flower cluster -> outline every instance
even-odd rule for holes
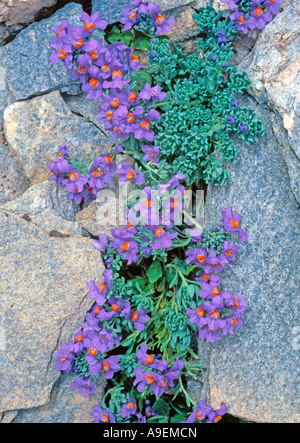
[[[205,404],[207,403],[203,400],[198,402],[198,406],[188,418],[184,423],[195,423],[199,422],[206,423],[218,423],[222,418],[226,412],[227,408],[226,404],[222,404],[220,408],[216,410],[213,410],[212,406]]]
[[[247,34],[249,29],[251,30],[256,28],[260,29],[264,29],[268,22],[272,20],[275,15],[279,14],[279,7],[283,2],[280,0],[221,0],[222,2],[227,4],[232,11],[234,11],[230,16],[230,18],[234,23],[238,30],[244,32],[242,33]]]
[[[200,28],[208,37],[199,43],[200,54],[186,56],[176,45],[172,50],[167,40],[161,37],[175,21],[162,16],[157,5],[141,0],[133,0],[123,12],[120,22],[124,28],[109,30],[97,11],[94,15],[81,14],[82,27],[70,26],[67,20],[52,28],[56,35],[51,44],[53,63],[64,62],[73,79],[79,80],[89,99],[100,102],[97,118],[103,122],[105,130],[111,133],[115,143],[113,150],[90,161],[70,158],[66,144],[61,145],[57,158],[50,165],[51,179],[68,190],[68,199],[82,205],[92,199],[115,177],[121,183],[133,183],[134,191],[127,199],[125,227],[112,229],[110,235],[101,234],[98,240],[93,240],[93,246],[101,252],[106,267],[101,277],[87,282],[88,292],[92,305],[82,325],[75,333],[72,341],[64,345],[54,354],[57,370],[73,373],[76,378],[71,387],[84,397],[97,392],[97,380],[103,376],[108,382],[108,388],[101,404],[94,407],[92,414],[95,423],[145,423],[168,422],[170,413],[175,422],[196,423],[217,423],[228,409],[225,404],[215,411],[203,401],[195,403],[186,391],[185,377],[195,377],[201,367],[192,348],[192,337],[197,331],[200,339],[213,343],[242,325],[247,304],[239,294],[221,290],[219,273],[227,267],[231,267],[241,247],[231,240],[236,233],[242,243],[249,237],[241,227],[241,216],[230,207],[222,212],[222,223],[211,229],[203,228],[186,209],[184,183],[196,191],[200,180],[224,185],[229,174],[222,170],[222,161],[215,157],[216,150],[225,161],[235,161],[238,150],[231,144],[230,133],[235,132],[247,142],[253,142],[259,133],[263,133],[263,126],[252,110],[240,106],[233,93],[241,93],[251,85],[247,77],[229,64],[232,55],[231,44],[238,29],[209,6],[195,15]],[[133,40],[138,35],[147,47],[150,67],[142,65],[134,50],[138,45]],[[125,160],[117,167],[116,154],[129,154],[136,160],[135,167]],[[180,393],[186,397],[186,406],[176,400]],[[239,1],[239,7],[245,7],[250,3]],[[169,387],[175,392],[170,402]],[[191,415],[191,403],[196,407]]]
[[[149,33],[153,33],[158,35],[162,35],[171,31],[171,26],[175,24],[174,18],[167,19],[161,15],[159,10],[159,6],[153,3],[149,3],[143,0],[134,0],[130,2],[131,8],[127,8],[123,9],[122,13],[122,17],[120,21],[124,26],[124,30],[126,31],[130,29],[134,26],[148,32]]]

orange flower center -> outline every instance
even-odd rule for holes
[[[134,313],[133,313],[131,317],[133,321],[137,321],[139,314],[140,313],[136,312]]]
[[[61,49],[58,54],[58,57],[62,59],[65,59],[67,55],[67,53],[62,49]]]
[[[147,121],[143,121],[140,125],[140,126],[148,131],[150,130],[150,123]]]
[[[157,18],[158,23],[161,24],[164,20],[165,22],[165,18],[161,15],[160,14]]]
[[[118,305],[113,304],[112,306],[111,306],[113,311],[116,312],[120,309],[120,306]]]
[[[136,16],[136,12],[135,11],[131,11],[129,17],[130,20],[134,19]]]
[[[130,170],[129,169],[128,174],[126,178],[129,180],[133,180],[134,178],[134,171]]]
[[[102,415],[103,419],[101,420],[104,424],[105,423],[109,421],[109,416],[108,415],[103,413]]]
[[[69,175],[69,179],[72,181],[78,179],[78,175],[76,173],[72,173]]]
[[[160,233],[165,233],[165,230],[161,228],[157,228],[155,232],[157,237],[159,238],[160,237]]]
[[[118,98],[116,98],[111,102],[111,106],[112,106],[116,108],[119,106],[119,102]]]
[[[92,30],[95,26],[93,23],[89,24],[88,21],[86,21],[84,26],[87,31],[88,31]]]
[[[123,77],[122,72],[119,70],[115,71],[114,71],[112,75],[113,78],[118,75],[119,77]]]
[[[147,359],[145,359],[145,363],[150,364],[152,364],[154,360],[155,359],[151,356],[147,354]]]
[[[98,86],[98,82],[99,83],[97,79],[92,78],[89,82],[89,83],[92,87],[94,89]]]
[[[109,120],[110,122],[113,118],[113,113],[111,112],[107,112],[106,114],[108,122]]]
[[[94,179],[95,178],[96,178],[103,175],[103,173],[101,171],[97,170],[93,172]]]
[[[106,287],[104,283],[102,283],[98,285],[100,292],[103,292],[104,289],[106,289]]]
[[[128,99],[129,101],[133,101],[137,98],[137,94],[132,91],[131,90],[131,94]]]
[[[244,17],[242,16],[240,16],[238,20],[239,23],[244,24],[245,22]]]
[[[108,372],[109,368],[109,366],[110,366],[108,362],[107,362],[103,364],[102,369],[106,372]]]
[[[201,317],[203,317],[205,315],[205,311],[199,308],[199,309],[196,310],[196,314],[197,314]]]
[[[93,50],[90,54],[90,56],[93,60],[97,60],[98,59],[97,52],[95,49],[94,52]]]
[[[83,45],[83,41],[84,40],[81,39],[77,40],[74,44],[75,47],[81,47]]]
[[[148,381],[147,384],[150,385],[154,382],[154,379],[152,375],[148,375],[145,377]]]
[[[89,350],[89,354],[93,356],[95,356],[97,353],[97,349],[90,348]]]
[[[130,114],[127,114],[128,119],[128,123],[132,123],[134,120],[135,119],[133,114],[129,113]]]
[[[77,343],[82,341],[83,340],[83,336],[81,333],[79,337],[74,336],[76,337],[74,337],[75,342],[77,342]]]
[[[202,421],[204,418],[200,416],[200,413],[197,413],[196,416],[197,420]]]
[[[109,68],[107,65],[104,65],[100,68],[103,69],[105,72],[110,69]]]
[[[218,288],[214,288],[213,292],[212,290],[211,293],[212,295],[216,296],[220,294],[220,290]]]
[[[131,58],[132,61],[136,61],[139,62],[139,58],[136,56],[132,55]]]
[[[203,255],[199,255],[196,257],[199,262],[200,260],[200,263],[204,263],[205,261],[205,256]]]
[[[239,221],[237,221],[233,219],[231,219],[231,221],[232,227],[237,228],[239,227]]]
[[[215,311],[211,313],[210,317],[213,318],[217,318],[217,320],[220,316],[220,315],[218,311]]]
[[[255,8],[255,14],[258,18],[261,13],[263,16],[263,10],[261,8],[257,8],[256,10]]]
[[[130,243],[128,242],[124,242],[122,247],[120,248],[122,252],[124,252],[128,250],[130,245]]]

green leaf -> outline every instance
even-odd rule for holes
[[[161,264],[159,260],[155,260],[151,266],[149,268],[146,274],[149,279],[150,282],[153,283],[157,282],[162,276],[162,268]]]
[[[156,413],[162,416],[168,416],[169,414],[170,408],[169,404],[165,401],[159,398],[154,404],[153,409]]]

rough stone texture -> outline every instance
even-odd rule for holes
[[[5,121],[5,133],[10,149],[18,159],[30,181],[34,184],[40,183],[48,179],[50,174],[49,169],[49,164],[57,154],[60,145],[65,142],[69,148],[72,156],[78,155],[83,156],[92,157],[93,153],[101,154],[107,151],[107,137],[97,128],[91,123],[87,123],[81,118],[72,113],[70,109],[65,103],[58,90],[45,96],[39,97],[30,101],[18,102],[6,108],[4,117]]]
[[[288,166],[292,189],[299,203],[300,199],[299,187],[300,183],[299,161],[300,155],[299,141],[300,113],[300,57],[299,53],[300,45],[298,20],[299,12],[298,1],[290,0],[285,3],[284,9],[261,33],[253,51],[240,65],[240,69],[246,70],[252,82],[251,92],[261,104],[265,102],[280,115],[281,119],[274,119],[274,131],[282,147]]]
[[[61,374],[54,367],[52,354],[61,344],[70,340],[90,307],[90,300],[85,295],[87,291],[86,280],[99,278],[103,269],[99,253],[91,246],[91,241],[81,237],[59,238],[51,237],[28,221],[0,211],[0,266],[2,270],[0,277],[1,304],[0,309],[1,332],[5,334],[5,347],[0,349],[0,413],[43,406],[50,402],[53,388]],[[79,410],[76,420],[80,420],[80,414],[86,417],[85,411]],[[52,408],[51,413],[53,418],[56,413]],[[70,413],[72,408],[69,403]]]
[[[101,15],[101,19],[103,19],[107,21],[111,24],[117,22],[118,22],[122,15],[122,9],[130,7],[129,1],[127,0],[110,1],[107,3],[106,1],[100,0],[92,0],[92,11],[93,13],[97,11],[99,11]]]
[[[19,216],[44,230],[52,236],[61,238],[76,235],[81,235],[81,229],[78,223],[75,223],[75,215],[79,210],[79,206],[73,201],[66,200],[68,193],[64,187],[58,186],[55,182],[46,181],[46,182],[30,187],[23,195],[13,201],[2,206],[0,209],[7,213]]]
[[[100,112],[99,107],[99,101],[95,102],[94,100],[86,100],[86,93],[82,93],[76,96],[65,94],[62,95],[64,100],[73,112],[78,115],[91,122],[96,126],[108,137],[112,140],[111,133],[105,130],[103,122],[96,119],[97,114]]]
[[[249,234],[248,244],[243,244],[237,260],[232,269],[222,273],[222,289],[240,293],[249,303],[243,328],[237,330],[234,336],[228,336],[210,346],[200,342],[200,357],[207,369],[203,382],[205,386],[199,394],[200,399],[206,396],[211,405],[218,406],[225,400],[230,414],[248,420],[258,422],[299,422],[300,418],[298,377],[299,373],[299,349],[293,342],[295,332],[299,326],[299,287],[297,263],[297,245],[299,241],[299,218],[297,214],[297,204],[291,189],[284,155],[272,130],[272,114],[266,106],[256,106],[255,102],[249,98],[248,104],[261,113],[266,129],[266,136],[252,146],[239,145],[240,159],[237,164],[230,167],[232,177],[230,183],[225,187],[215,189],[209,187],[206,205],[206,224],[212,226],[219,219],[221,211],[228,206],[233,206],[235,211],[243,215],[243,227]]]
[[[56,4],[58,0],[0,0],[0,4],[1,8],[0,13],[0,23],[4,23],[9,26],[22,23],[29,23],[33,20],[35,16],[42,8],[46,7],[50,7]]]
[[[94,419],[89,415],[93,407],[97,404],[99,404],[99,400],[103,395],[105,384],[105,379],[101,377],[98,383],[98,391],[97,395],[89,395],[88,398],[83,398],[76,390],[76,392],[70,389],[70,385],[75,378],[68,374],[63,374],[55,385],[51,395],[51,402],[41,407],[22,411],[19,411],[17,416],[13,421],[13,423],[47,423],[51,424],[64,423],[90,423]]]
[[[28,188],[30,183],[25,174],[21,166],[9,149],[7,144],[6,144],[3,136],[1,139],[1,132],[0,134],[0,205],[8,201],[18,197]]]
[[[50,47],[50,43],[54,35],[51,30],[51,26],[58,24],[67,17],[71,25],[79,25],[82,8],[80,4],[70,3],[49,18],[33,24],[24,29],[13,41],[0,49],[0,68],[5,69],[7,85],[16,100],[23,100],[38,94],[50,92],[55,89],[72,94],[76,94],[80,91],[80,87],[78,83],[70,79],[69,72],[62,64],[52,64],[49,59],[52,51]]]

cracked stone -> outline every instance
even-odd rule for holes
[[[5,124],[5,134],[11,151],[15,155],[32,184],[40,183],[48,179],[50,175],[49,167],[50,163],[56,156],[62,143],[66,143],[69,148],[70,156],[93,158],[94,153],[100,155],[108,151],[109,147],[108,138],[97,128],[91,123],[87,123],[81,118],[74,114],[64,101],[59,92],[55,91],[47,95],[23,102],[18,102],[6,108],[4,116]]]
[[[23,100],[36,95],[49,92],[56,89],[71,94],[76,94],[80,92],[80,88],[79,83],[70,79],[69,71],[62,64],[54,65],[49,60],[52,50],[50,47],[50,43],[54,35],[50,27],[61,23],[66,17],[72,25],[76,26],[80,25],[80,16],[82,12],[82,6],[74,3],[70,3],[50,17],[44,20],[32,24],[20,32],[14,40],[5,46],[0,48],[0,67],[5,70],[7,85],[16,100]]]
[[[81,229],[79,224],[75,222],[75,215],[79,210],[79,206],[73,201],[66,200],[68,193],[66,189],[53,182],[48,181],[43,183],[32,186],[21,196],[13,201],[6,204],[0,208],[5,212],[11,214],[16,215],[48,232],[57,237],[68,236],[81,235]]]
[[[91,304],[90,300],[86,296],[87,292],[86,281],[99,278],[104,269],[99,252],[93,248],[90,240],[82,237],[59,238],[51,237],[42,230],[18,216],[6,214],[0,210],[0,266],[2,270],[0,277],[1,304],[0,309],[1,330],[5,333],[5,347],[0,350],[0,413],[38,407],[51,402],[51,393],[55,383],[61,375],[55,368],[52,356],[60,345],[70,340],[83,319]]]

